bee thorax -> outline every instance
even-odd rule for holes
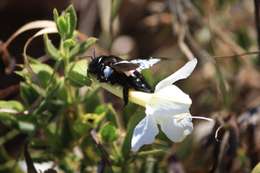
[[[110,77],[113,72],[113,69],[111,67],[107,66],[106,66],[103,71],[104,76],[106,79],[109,78],[109,75]]]

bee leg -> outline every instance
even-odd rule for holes
[[[129,88],[125,86],[124,88],[123,86],[123,94],[124,106],[126,106],[128,102],[128,96]]]

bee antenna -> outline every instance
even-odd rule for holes
[[[92,60],[96,57],[95,48],[93,48],[93,55],[91,57]]]

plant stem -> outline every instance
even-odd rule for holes
[[[258,0],[254,0],[255,12],[255,21],[257,34],[258,50],[260,50],[260,20],[259,22],[260,18],[260,9],[259,11],[260,5],[260,1]],[[258,57],[258,65],[260,65],[260,54]]]

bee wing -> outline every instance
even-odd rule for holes
[[[139,66],[139,67],[135,69],[140,72],[145,69],[147,69],[151,67],[155,64],[159,62],[161,59],[157,58],[151,58],[149,59],[136,59],[129,61],[132,63],[140,65]]]
[[[113,64],[111,67],[118,71],[123,72],[128,72],[134,70],[141,72],[142,70],[150,68],[152,66],[160,61],[162,59],[156,58],[151,58],[149,59],[136,59],[128,61],[121,61]]]
[[[135,69],[139,68],[139,64],[130,62],[131,61],[122,61],[115,63],[112,65],[110,66],[117,71],[121,72],[125,72],[133,70],[137,70]]]

